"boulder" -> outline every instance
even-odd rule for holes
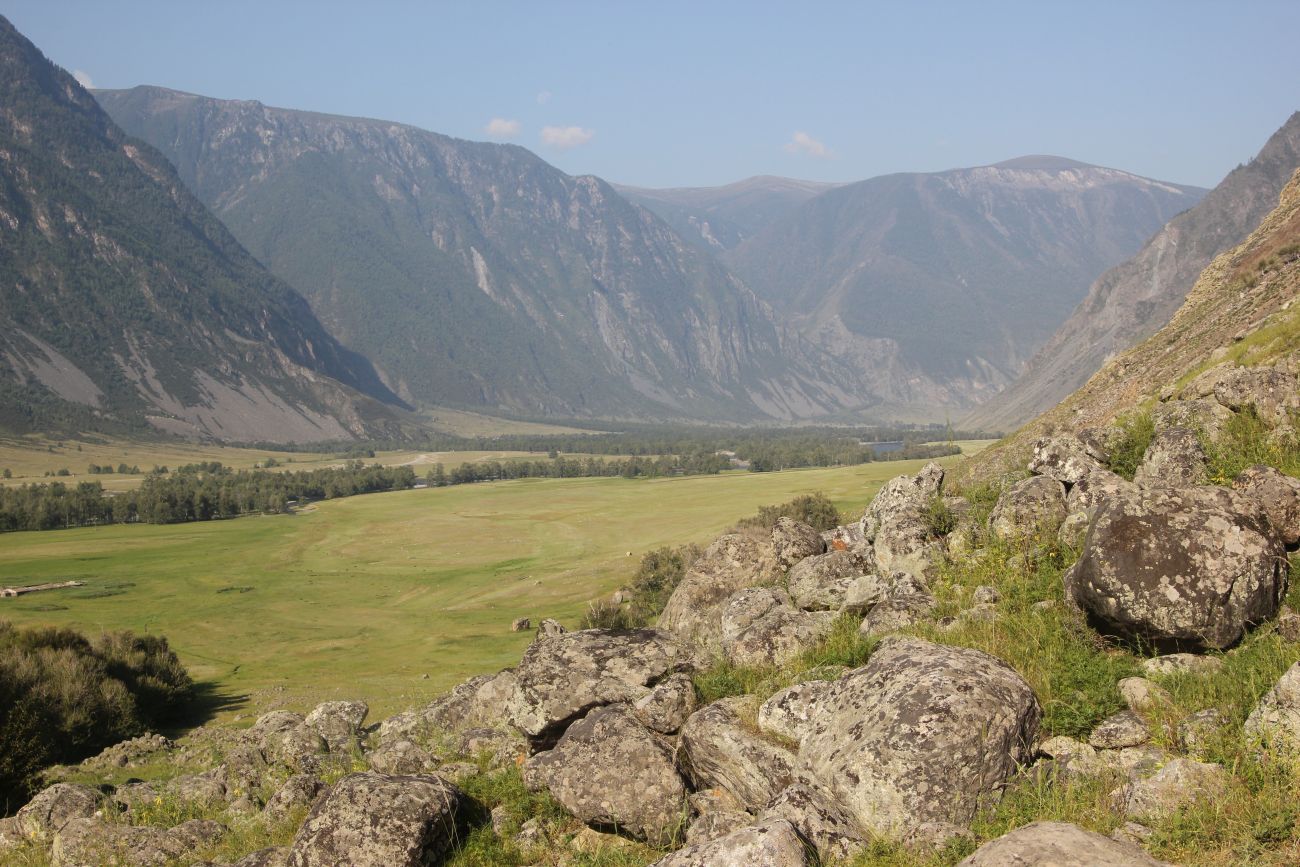
[[[529,758],[530,772],[539,776],[555,799],[576,817],[598,828],[614,828],[655,845],[668,844],[678,832],[686,809],[686,788],[674,765],[672,753],[623,704],[596,708],[583,719],[570,726],[553,749]]]
[[[1140,820],[1158,820],[1200,799],[1214,799],[1222,796],[1226,790],[1228,774],[1221,766],[1181,757],[1170,761],[1150,776],[1136,780],[1116,791],[1113,796],[1127,815]]]
[[[109,823],[97,818],[77,818],[69,821],[55,836],[51,850],[51,859],[55,867],[99,867],[106,864],[125,864],[134,867],[162,867],[221,837],[226,829],[216,822],[205,820],[190,820],[170,829]]]
[[[834,688],[835,682],[826,680],[809,680],[788,687],[774,694],[760,706],[757,720],[760,731],[798,743],[808,729],[822,699]]]
[[[676,635],[681,639],[714,648],[719,638],[722,605],[737,591],[756,585],[774,583],[781,574],[770,544],[761,543],[744,534],[726,534],[714,541],[692,565],[670,597],[657,622],[659,627]]]
[[[1126,710],[1113,715],[1104,720],[1095,727],[1089,738],[1089,744],[1096,749],[1113,750],[1136,746],[1146,743],[1150,738],[1150,730],[1143,719],[1131,711]]]
[[[934,537],[927,514],[930,500],[940,495],[944,469],[934,463],[929,463],[915,476],[900,476],[887,482],[873,499],[861,521],[864,539],[872,543],[878,568],[883,572],[903,571],[923,579],[931,572],[942,554],[942,548]]]
[[[988,604],[994,605],[1000,602],[1002,598],[1001,592],[995,587],[987,585],[978,585],[972,593],[972,602],[977,605]]]
[[[198,805],[212,805],[227,799],[228,790],[215,769],[198,774],[184,775],[173,778],[165,783],[165,791],[174,798],[187,804]]]
[[[562,625],[559,621],[552,618],[544,618],[539,625],[536,638],[541,639],[562,635],[568,632],[567,628]]]
[[[345,777],[333,786],[326,797],[312,809],[293,841],[288,861],[289,867],[332,867],[343,863],[354,867],[418,867],[437,862],[457,840],[456,819],[463,797],[454,785],[436,776],[394,776],[372,773],[357,773]]]
[[[257,747],[247,744],[237,744],[228,751],[218,769],[217,778],[224,786],[230,796],[237,796],[256,792],[260,789],[269,769],[263,752]]]
[[[421,747],[409,740],[395,740],[384,744],[377,749],[367,754],[367,759],[371,769],[382,774],[395,775],[417,775],[434,771],[438,764],[434,757]]]
[[[772,532],[772,545],[777,567],[783,570],[788,570],[805,558],[821,554],[826,550],[826,544],[820,533],[808,524],[784,516],[778,518]]]
[[[780,665],[790,661],[818,640],[822,633],[821,621],[809,614],[793,607],[786,592],[780,588],[754,587],[736,592],[723,607],[721,618],[721,648],[728,661],[738,666]]]
[[[272,741],[267,752],[272,758],[290,768],[302,771],[308,771],[317,767],[319,757],[329,751],[329,745],[319,733],[304,722],[285,732],[276,736]]]
[[[688,846],[654,863],[653,867],[811,867],[816,861],[795,828],[788,821],[776,819],[743,828],[709,842]]]
[[[57,783],[44,789],[18,811],[15,818],[18,832],[24,837],[33,837],[49,840],[72,819],[93,817],[100,806],[101,796],[99,792],[86,786],[67,783]]]
[[[870,548],[847,550],[834,550],[824,554],[805,558],[790,570],[787,581],[787,587],[793,602],[797,607],[807,610],[837,610],[842,607],[849,591],[855,581],[875,571],[875,562]]]
[[[633,703],[650,692],[649,687],[671,673],[693,671],[695,655],[665,632],[652,629],[621,631],[594,629],[565,634],[531,644],[514,670],[514,690],[505,702],[505,718],[537,748],[553,745],[570,722],[598,706],[619,702]]]
[[[677,732],[696,707],[696,696],[693,683],[687,674],[677,673],[669,676],[655,686],[651,691],[636,702],[633,708],[635,714],[648,729],[662,734],[672,734]]]
[[[1066,594],[1107,629],[1162,645],[1177,644],[1208,648],[1224,648],[1238,641],[1249,626],[1275,614],[1286,586],[1287,566],[1283,544],[1272,536],[1266,517],[1245,498],[1224,489],[1173,490],[1160,488],[1115,495],[1099,508],[1078,561],[1065,575]]]
[[[960,863],[957,867],[1027,867],[1032,864],[1047,867],[1169,867],[1152,858],[1136,846],[1118,841],[1069,823],[1050,821],[1040,821],[1026,825],[985,844]]]
[[[1158,486],[1185,487],[1205,484],[1207,479],[1208,459],[1195,432],[1188,428],[1173,427],[1157,431],[1147,448],[1141,462],[1136,471],[1134,481],[1140,486]]]
[[[520,617],[513,620],[510,628],[512,632],[522,632],[531,629],[531,619],[527,617]]]
[[[747,812],[731,810],[721,810],[701,814],[691,821],[686,831],[685,844],[689,847],[713,841],[753,823],[754,817]]]
[[[887,578],[888,588],[884,599],[872,607],[860,625],[859,632],[867,636],[886,635],[903,629],[928,617],[936,606],[936,600],[907,573],[894,573]]]
[[[1233,482],[1233,489],[1257,501],[1268,518],[1274,531],[1286,546],[1294,546],[1300,542],[1300,481],[1284,474],[1275,468],[1264,465],[1254,465],[1242,471]]]
[[[855,522],[848,525],[843,525],[824,532],[821,535],[828,551],[843,550],[866,550],[870,547],[863,535],[861,523]]]
[[[825,791],[809,782],[797,781],[777,794],[758,817],[761,822],[782,819],[789,821],[803,838],[814,846],[823,860],[830,862],[848,859],[865,845],[865,839],[844,810],[830,798]]]
[[[936,842],[964,832],[980,807],[996,800],[1003,784],[1030,758],[1041,711],[1030,686],[1007,664],[983,652],[907,638],[884,640],[865,666],[847,673],[823,700],[801,744],[798,763],[842,805],[862,830],[887,837]]]
[[[682,727],[678,747],[680,763],[697,790],[712,788],[722,789],[733,797],[740,806],[751,811],[762,808],[792,780],[795,758],[792,752],[765,739],[749,729],[742,720],[753,704],[746,696],[720,699],[694,713]]]
[[[1233,412],[1212,399],[1196,399],[1174,400],[1158,404],[1153,410],[1153,424],[1156,431],[1177,427],[1190,429],[1204,436],[1211,442],[1217,440],[1221,435],[1227,422],[1232,418]]]
[[[515,765],[521,758],[525,746],[516,732],[494,728],[480,727],[465,730],[461,733],[458,745],[459,752],[464,755],[477,757],[483,755],[491,768]]]
[[[361,740],[361,727],[368,713],[368,705],[362,701],[327,701],[319,705],[308,714],[304,720],[306,725],[318,733],[328,744],[330,752],[347,752]]]
[[[1278,633],[1282,639],[1291,642],[1300,642],[1300,614],[1289,608],[1284,607],[1278,617],[1276,627]]]
[[[1097,507],[1116,494],[1137,491],[1137,485],[1108,470],[1098,469],[1085,476],[1072,486],[1067,496],[1066,503],[1067,512],[1071,514],[1084,513],[1090,516]]]
[[[1177,729],[1179,740],[1188,753],[1194,756],[1204,753],[1208,747],[1212,745],[1217,735],[1227,723],[1222,713],[1214,708],[1208,708],[1189,715],[1179,723]]]
[[[1039,746],[1039,752],[1051,759],[1054,772],[1064,781],[1097,776],[1101,774],[1120,770],[1118,757],[1111,753],[1100,753],[1091,745],[1068,737],[1059,736],[1048,739]]]
[[[1287,670],[1278,681],[1259,701],[1248,717],[1245,726],[1245,733],[1275,748],[1288,752],[1300,752],[1300,663],[1296,663]]]
[[[1107,457],[1104,450],[1093,444],[1086,443],[1076,435],[1063,434],[1037,439],[1033,445],[1033,454],[1027,468],[1032,474],[1049,478],[1068,486],[1073,485],[1089,474],[1102,469]]]
[[[1017,483],[1001,494],[989,518],[989,528],[992,534],[998,538],[1008,540],[1027,536],[1039,532],[1055,533],[1066,518],[1066,500],[1065,489],[1061,482],[1049,476],[1033,476]]]
[[[515,690],[516,680],[512,670],[506,670],[494,675],[484,675],[471,678],[421,708],[396,715],[382,722],[374,738],[379,745],[392,740],[411,740],[435,730],[453,732],[469,728],[493,725],[501,721],[506,698]]]
[[[1188,653],[1173,653],[1150,658],[1142,661],[1142,668],[1146,673],[1154,675],[1167,675],[1180,673],[1205,674],[1216,672],[1222,668],[1223,662],[1219,657]]]
[[[1173,703],[1172,697],[1168,691],[1156,684],[1144,678],[1138,677],[1128,677],[1120,680],[1117,685],[1121,695],[1130,710],[1139,713],[1162,708],[1172,707]]]
[[[1213,396],[1220,404],[1234,411],[1253,409],[1260,418],[1275,429],[1289,429],[1291,425],[1291,414],[1300,408],[1300,383],[1294,375],[1272,367],[1230,367],[1214,381]]]
[[[271,821],[281,821],[298,810],[311,808],[325,788],[321,780],[313,775],[307,774],[296,774],[287,779],[266,803],[263,812]]]

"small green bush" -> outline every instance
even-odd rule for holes
[[[1132,480],[1154,436],[1154,419],[1149,411],[1129,413],[1115,423],[1120,434],[1109,445],[1109,469],[1126,479]]]
[[[820,531],[830,530],[845,522],[834,504],[824,493],[816,492],[812,494],[799,496],[788,502],[778,505],[761,507],[755,516],[742,520],[737,526],[744,528],[772,529],[780,517],[788,517],[807,524]]]

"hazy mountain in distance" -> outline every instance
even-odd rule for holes
[[[400,404],[364,359],[340,346],[321,326],[300,296],[261,267],[183,185],[171,166],[153,148],[124,134],[73,77],[51,63],[4,18],[0,18],[0,425],[9,430],[145,432],[153,428],[232,440],[315,441],[394,432],[399,415],[379,401]]]
[[[808,338],[839,357],[851,359],[865,376],[886,367],[916,372],[894,377],[888,400],[901,406],[970,408],[1008,385],[1072,310],[1097,275],[1131,255],[1171,217],[1198,202],[1205,191],[1052,156],[1030,156],[989,166],[924,174],[893,174],[834,188],[815,197],[722,256],[724,262]]]
[[[731,184],[715,187],[653,189],[614,184],[615,188],[627,198],[651,210],[673,226],[681,235],[715,251],[731,249],[788,214],[811,198],[838,185],[834,184],[770,176],[756,176]]]
[[[596,177],[570,177],[518,146],[469,142],[394,123],[273,108],[251,101],[224,101],[152,87],[98,92],[96,97],[116,121],[169,156],[184,179],[258,259],[308,298],[318,316],[345,344],[373,360],[393,390],[413,402],[503,409],[533,415],[747,420],[807,417],[864,406],[873,399],[846,368],[774,321],[770,309],[714,259]]]
[[[972,412],[962,423],[997,430],[1010,430],[1051,407],[1079,387],[1110,357],[1148,336],[1168,322],[1211,258],[1241,242],[1277,203],[1277,197],[1300,162],[1300,113],[1295,114],[1273,135],[1253,161],[1234,170],[1195,207],[1173,219],[1152,238],[1135,257],[1103,274],[1091,287],[1086,297],[1031,361],[1025,373],[1012,386]]]

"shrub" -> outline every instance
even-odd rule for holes
[[[738,526],[772,529],[780,517],[788,517],[807,524],[820,531],[832,529],[844,523],[842,517],[832,501],[824,493],[816,492],[812,494],[799,496],[784,504],[760,507],[756,516],[741,521]]]
[[[1109,469],[1126,479],[1132,480],[1154,436],[1154,420],[1151,412],[1135,412],[1127,415],[1118,420],[1116,426],[1120,433],[1109,446]]]

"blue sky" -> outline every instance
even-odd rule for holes
[[[1172,181],[1212,186],[1237,163],[1247,161],[1300,104],[1300,2],[1284,2],[963,2],[559,2],[361,3],[24,0],[0,0],[0,11],[56,62],[104,88],[154,84],[225,98],[257,99],[272,105],[395,120],[463,138],[506,140],[528,147],[565,171],[647,186],[717,185],[761,173],[845,182],[897,171],[925,171],[984,164],[1028,153],[1052,153]]]

